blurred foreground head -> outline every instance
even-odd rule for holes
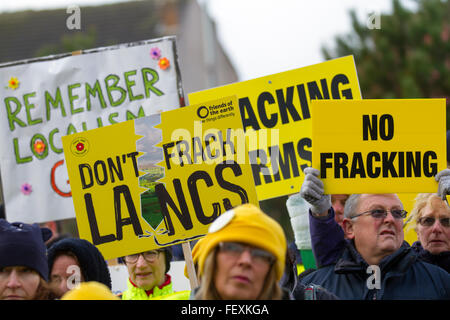
[[[196,295],[196,299],[281,299],[281,290],[278,283],[283,274],[285,265],[285,257],[287,248],[285,236],[282,228],[276,221],[252,204],[244,204],[230,210],[221,215],[212,223],[206,236],[197,245],[202,247],[198,250],[194,247],[194,261],[198,263],[198,271],[201,278],[201,285]]]

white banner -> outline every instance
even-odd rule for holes
[[[7,220],[12,221],[20,221],[30,223],[71,218],[75,216],[63,151],[61,137],[70,134],[84,131],[176,108],[185,105],[177,59],[175,37],[164,38],[83,51],[79,54],[64,54],[35,59],[18,61],[0,65],[0,165]]]

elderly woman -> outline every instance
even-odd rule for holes
[[[0,219],[0,300],[44,300],[51,299],[51,293],[48,287],[48,266],[47,262],[45,241],[51,237],[51,231],[46,228],[41,229],[37,224],[14,223],[10,223],[3,219]]]
[[[211,225],[208,233],[202,241],[196,245],[201,245],[201,249],[197,251],[198,272],[201,280],[199,288],[194,298],[200,300],[215,300],[219,299],[232,300],[282,299],[283,292],[278,283],[284,271],[285,261],[285,254],[287,249],[285,236],[281,227],[278,223],[255,206],[250,204],[244,204],[228,211],[217,218]]]
[[[127,284],[127,289],[118,296],[123,300],[158,300],[162,299],[173,300],[186,300],[189,296],[189,291],[174,292],[171,277],[168,273],[170,266],[170,262],[172,258],[172,252],[170,247],[166,247],[147,251],[126,256],[122,258],[128,270],[129,277]]]
[[[414,207],[411,213],[410,217],[415,223],[415,230],[418,236],[418,241],[412,245],[413,249],[418,253],[420,258],[426,262],[435,264],[449,272],[450,272],[450,206],[436,194],[427,193],[417,194]]]

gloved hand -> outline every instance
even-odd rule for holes
[[[440,198],[445,199],[446,195],[450,195],[450,169],[447,168],[437,173],[435,177],[436,181],[438,181],[439,185],[438,186],[438,194]]]
[[[328,212],[329,208],[331,208],[331,195],[324,195],[324,186],[323,182],[319,179],[319,170],[311,167],[309,167],[304,169],[305,178],[303,183],[301,187],[300,194],[311,206],[311,213],[319,215]]]
[[[295,239],[295,243],[299,251],[300,250],[311,250],[311,240],[309,226],[309,205],[298,193],[293,195],[292,195],[287,199],[286,204],[287,210],[289,214],[292,227]]]

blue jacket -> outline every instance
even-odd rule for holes
[[[374,278],[372,272],[367,273],[368,265],[355,248],[353,242],[346,240],[346,244],[340,257],[336,263],[319,269],[303,277],[300,282],[304,285],[313,284],[319,285],[333,293],[341,299],[353,300],[378,299],[394,300],[399,299],[411,300],[416,299],[450,299],[450,275],[442,269],[434,265],[418,260],[417,255],[406,242],[394,253],[384,258],[380,263],[380,288],[369,288],[368,282],[373,284],[370,278]]]
[[[334,220],[335,213],[332,207],[330,207],[328,216],[323,218],[318,218],[313,216],[310,209],[309,212],[310,232],[312,249],[316,262],[317,267],[329,265],[336,262],[346,244],[343,231],[339,224]]]
[[[335,220],[334,218],[335,214],[333,209],[331,206],[328,216],[325,218],[319,218],[312,216],[311,211],[309,211],[310,216],[309,220],[310,224],[311,243],[317,266],[320,267],[335,263],[339,257],[346,243],[343,230]],[[419,260],[438,266],[450,273],[450,251],[442,252],[438,254],[433,254],[423,248],[420,242],[418,240],[412,244],[412,248],[417,254]]]

